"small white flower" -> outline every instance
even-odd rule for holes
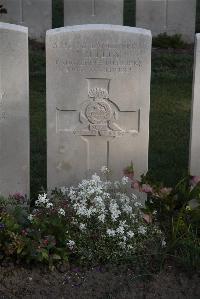
[[[132,214],[132,207],[130,205],[126,204],[122,206],[123,211],[128,214]]]
[[[106,167],[108,166],[102,166],[101,168],[101,172],[104,174],[107,174],[111,171]]]
[[[124,236],[122,238],[125,243],[127,239],[127,238],[128,237]]]
[[[134,204],[135,207],[142,207],[142,204],[141,203],[136,201]]]
[[[48,203],[49,201],[48,197],[47,199],[47,194],[46,193],[42,194],[43,195],[39,194],[38,199],[39,200],[36,200],[35,204],[36,206],[40,206]]]
[[[124,242],[119,242],[119,246],[124,249],[126,247],[126,243]]]
[[[65,212],[64,209],[60,208],[58,211],[58,215],[59,214],[63,216],[65,216]]]
[[[105,214],[102,214],[98,216],[98,218],[103,224],[105,220]]]
[[[53,204],[51,203],[47,203],[46,208],[48,209],[53,207]]]
[[[111,213],[111,217],[114,222],[115,222],[121,213],[121,210],[120,212],[119,207],[116,201],[115,200],[111,200],[110,204],[109,209]]]
[[[82,223],[80,223],[80,230],[82,230],[82,231],[86,229],[86,225]]]
[[[132,245],[128,245],[127,248],[127,249],[132,250],[133,248],[133,246]]]
[[[31,213],[28,217],[28,220],[31,221],[33,220],[33,215]]]
[[[65,195],[68,193],[69,189],[66,187],[64,186],[60,188],[62,194]]]
[[[125,185],[129,182],[129,178],[125,176],[121,178],[123,179],[121,181],[123,185]]]
[[[117,189],[121,188],[120,187],[120,182],[119,181],[115,181],[114,183],[114,187]]]
[[[67,243],[67,245],[71,251],[74,247],[75,245],[75,242],[72,240],[69,240]]]
[[[127,234],[130,238],[134,237],[134,233],[132,231],[128,231]]]
[[[163,239],[161,243],[162,247],[165,247],[166,245],[166,241]]]
[[[108,230],[106,231],[109,236],[112,237],[116,235],[115,230],[110,229],[106,229]]]
[[[140,226],[138,229],[138,232],[143,235],[147,234],[146,233],[146,228],[144,226]]]
[[[96,174],[92,175],[92,179],[95,183],[99,182],[100,184],[101,180],[100,177],[95,173]]]
[[[131,195],[134,200],[137,200],[137,196],[133,193]]]
[[[117,233],[123,235],[124,233],[124,227],[123,226],[119,226],[116,230]]]

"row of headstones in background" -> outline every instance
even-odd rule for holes
[[[190,43],[194,42],[195,29],[196,9],[196,0],[136,0],[136,26],[139,27],[148,29],[152,31],[153,37],[166,32],[167,35],[182,34],[183,40]]]
[[[0,22],[5,22],[29,27],[29,37],[36,40],[40,41],[44,41],[45,37],[46,31],[52,28],[52,0],[0,0],[3,7],[7,9],[7,14],[0,14]],[[68,25],[91,24],[91,23],[98,24],[98,23],[123,25],[123,10],[124,0],[64,0],[64,22],[65,26]]]
[[[177,33],[182,34],[183,38],[186,42],[193,42],[194,38],[195,28],[196,4],[196,0],[136,0],[136,26],[139,27],[151,30],[154,36],[166,32],[169,36]],[[27,26],[29,29],[29,34],[31,38],[41,41],[44,40],[46,31],[52,28],[52,0],[1,0],[4,7],[7,8],[8,13],[0,15],[0,21]],[[64,0],[64,25],[97,24],[114,24],[123,25],[123,12],[124,0]]]
[[[29,27],[29,37],[38,41],[44,41],[46,33],[46,31],[52,28],[52,0],[1,0],[0,2],[7,11],[7,14],[0,14],[0,22],[5,22]]]
[[[153,37],[166,32],[168,35],[181,34],[184,41],[191,43],[194,41],[196,12],[196,0],[136,0],[136,27],[148,29],[152,31]],[[92,24],[116,24],[123,25],[123,12],[124,0],[64,0],[64,22],[65,26],[69,25]]]
[[[149,31],[141,29],[110,25],[84,25],[62,28],[48,31],[46,44],[47,54],[47,143],[48,183],[49,188],[76,184],[88,174],[99,170],[103,164],[110,167],[114,178],[120,176],[124,167],[133,161],[136,177],[148,170],[149,113],[150,99],[151,43],[151,35]],[[28,85],[28,35],[27,28],[15,25],[0,23],[0,147],[0,192],[4,195],[11,193],[18,192],[29,194],[29,108]],[[200,101],[199,97],[200,75],[200,35],[197,35],[196,54],[196,63],[194,87],[194,98],[190,164],[191,174],[200,175],[200,137],[198,133],[200,125]]]

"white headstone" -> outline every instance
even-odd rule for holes
[[[13,193],[18,192],[29,195],[29,111],[28,78],[28,32],[27,28],[21,26],[8,24],[4,23],[0,23],[0,170],[0,193],[6,196]]]
[[[146,30],[114,25],[84,25],[63,28],[47,31],[47,140],[47,172],[48,188],[59,186],[75,184],[84,178],[87,174],[97,172],[104,164],[112,169],[113,177],[118,178],[123,174],[123,169],[133,161],[137,177],[148,170],[149,115],[150,103],[151,40],[151,32]]]
[[[194,42],[195,27],[196,7],[196,0],[136,0],[136,26],[139,27],[149,29],[152,31],[153,36],[157,36],[158,34],[166,32],[168,35],[181,34],[183,38],[186,42]]]
[[[194,68],[193,90],[193,103],[192,107],[191,124],[191,131],[190,150],[190,164],[189,166],[191,175],[193,175],[200,176],[200,34],[197,34],[196,37],[195,57]]]
[[[0,22],[6,22],[26,26],[29,28],[29,37],[38,41],[43,41],[45,38],[46,31],[52,28],[52,0],[1,0],[2,4],[7,10],[7,14],[0,15]]]
[[[64,22],[65,26],[68,25],[94,24],[110,24],[123,25],[123,10],[124,0],[68,0],[64,0]]]

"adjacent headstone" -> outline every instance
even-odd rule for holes
[[[196,7],[196,0],[136,0],[136,26],[139,27],[149,29],[151,30],[153,35],[156,36],[159,34],[166,32],[168,35],[181,34],[183,38],[186,42],[193,42],[194,40],[195,29]]]
[[[191,131],[190,150],[190,164],[189,166],[190,170],[190,174],[196,176],[200,176],[200,123],[200,34],[197,34],[196,37],[195,57],[194,70],[193,92],[193,103],[192,107],[191,126]]]
[[[95,24],[108,24],[123,25],[123,6],[124,0],[68,0],[64,0],[64,22],[65,26],[68,25]]]
[[[82,25],[62,28],[48,31],[46,44],[47,52],[47,162],[48,166],[47,173],[48,187],[51,188],[66,185],[73,185],[80,181],[89,173],[98,172],[101,167],[105,165],[112,169],[113,177],[118,178],[122,175],[123,169],[133,161],[136,177],[146,172],[148,168],[149,115],[150,103],[151,40],[151,34],[148,30],[112,25]]]
[[[28,32],[27,28],[21,26],[3,23],[0,23],[0,171],[0,194],[6,196],[13,193],[18,192],[29,195],[29,110],[28,81]]]
[[[0,21],[3,22],[11,23],[26,26],[29,28],[29,37],[38,41],[43,41],[45,38],[46,31],[52,28],[52,0],[1,0],[2,4],[7,10],[7,14],[0,15]]]

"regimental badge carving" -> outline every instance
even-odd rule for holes
[[[93,78],[91,79],[87,79],[88,85],[88,100],[83,103],[83,106],[79,114],[79,119],[81,124],[74,131],[74,135],[85,136],[104,136],[115,137],[124,135],[126,132],[115,123],[117,121],[118,115],[117,111],[119,111],[118,107],[114,103],[110,101],[109,96],[109,91],[110,79],[100,79]]]

